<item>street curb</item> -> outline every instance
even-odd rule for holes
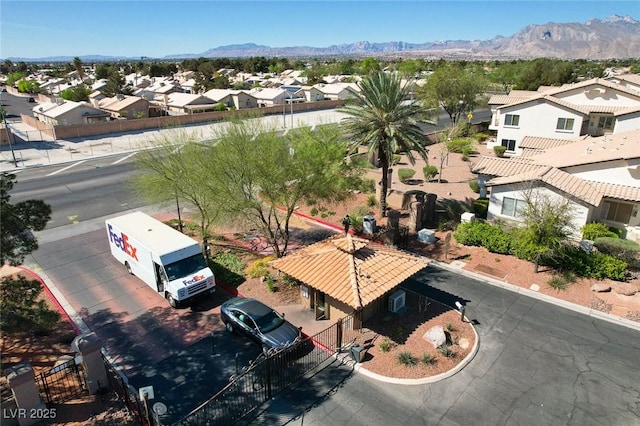
[[[551,304],[583,314],[588,316],[606,321],[611,323],[640,331],[640,323],[623,318],[560,299],[525,288],[478,274],[441,262],[432,259],[430,264],[437,268],[445,270],[484,282],[490,285],[497,287]]]
[[[88,326],[84,322],[80,316],[70,304],[52,281],[48,277],[44,272],[37,273],[31,269],[24,266],[18,266],[20,269],[29,274],[39,281],[44,290],[55,305],[60,313],[68,320],[78,335],[89,333],[91,331]]]

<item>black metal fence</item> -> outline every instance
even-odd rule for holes
[[[342,319],[328,328],[313,336],[306,338],[293,349],[281,351],[259,356],[254,362],[243,368],[240,373],[231,377],[229,384],[178,422],[173,426],[231,425],[237,422],[279,393],[286,389],[309,372],[322,364],[346,346],[352,343],[360,333],[361,311],[354,315]]]
[[[102,357],[106,369],[109,387],[115,391],[120,399],[121,399],[129,411],[142,426],[150,426],[153,424],[150,420],[147,412],[145,409],[144,402],[140,401],[135,389],[133,389],[126,383],[124,378],[118,372],[116,368],[103,354]]]
[[[76,360],[72,358],[67,361],[57,365],[47,372],[40,373],[36,378],[42,397],[48,404],[61,403],[85,394],[88,394],[81,366],[74,361]]]

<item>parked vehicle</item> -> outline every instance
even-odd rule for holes
[[[112,255],[126,267],[129,273],[135,275],[168,300],[170,305],[175,308],[197,298],[214,292],[216,288],[214,274],[208,266],[198,242],[167,225],[141,212],[137,212],[106,220],[106,226]]]
[[[301,339],[301,329],[296,327],[285,319],[284,316],[258,300],[242,297],[236,297],[222,304],[221,309],[221,318],[229,332],[237,332],[244,335],[254,342],[261,346],[265,354],[274,349],[287,349],[297,344]]]

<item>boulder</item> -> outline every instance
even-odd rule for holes
[[[632,296],[639,291],[638,290],[638,289],[635,285],[627,283],[617,283],[613,285],[612,284],[612,289],[615,293],[626,296]]]
[[[442,326],[435,326],[430,329],[423,335],[423,339],[432,344],[435,349],[442,345],[446,343],[446,335]]]
[[[596,282],[598,283],[594,283],[591,287],[591,291],[598,292],[607,292],[611,291],[611,286],[608,284],[600,282]]]

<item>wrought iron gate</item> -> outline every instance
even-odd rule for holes
[[[53,367],[50,371],[41,373],[37,376],[37,382],[39,386],[41,394],[47,404],[61,403],[84,394],[88,394],[84,378],[84,373],[81,365],[77,364],[74,358],[68,360]]]

